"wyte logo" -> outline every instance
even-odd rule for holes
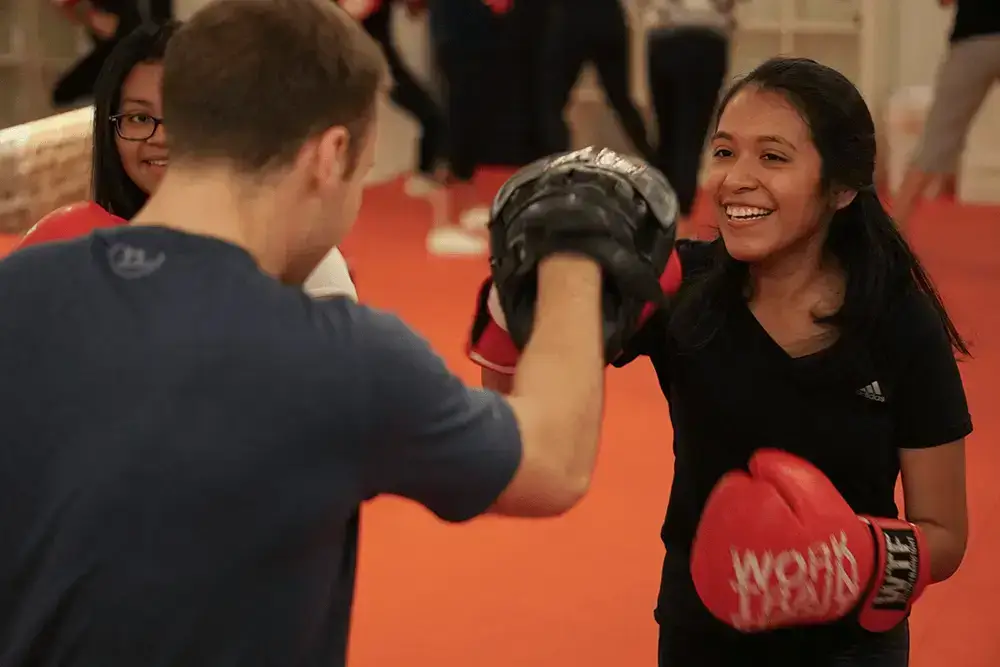
[[[913,594],[919,571],[919,553],[917,543],[912,531],[904,530],[883,529],[885,545],[885,559],[883,580],[872,602],[872,606],[877,609],[900,611],[905,611],[908,603]]]

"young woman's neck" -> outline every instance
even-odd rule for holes
[[[279,235],[274,232],[282,227],[273,223],[281,218],[277,215],[281,207],[274,199],[260,195],[270,189],[260,184],[252,186],[227,170],[218,168],[179,168],[172,166],[156,191],[133,219],[131,224],[161,226],[193,234],[217,238],[246,250],[257,262],[263,271],[278,278],[285,272],[288,255]]]
[[[824,253],[825,236],[818,235],[791,247],[766,261],[750,265],[750,296],[755,302],[765,301],[774,303],[797,302],[804,294],[813,290],[819,282],[828,282],[831,276],[837,272],[837,268]]]

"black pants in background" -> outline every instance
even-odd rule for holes
[[[495,48],[471,49],[452,42],[437,44],[437,63],[445,83],[446,112],[449,134],[449,158],[451,175],[455,180],[464,182],[471,180],[477,168],[483,164],[483,144],[488,134],[498,131],[491,127],[492,113],[490,106],[495,99],[497,84],[494,79],[491,65],[498,56]]]
[[[699,175],[706,136],[714,117],[716,106],[728,66],[728,39],[719,32],[707,28],[679,27],[656,30],[650,33],[648,40],[648,70],[650,91],[658,128],[658,144],[651,162],[665,174],[677,193],[682,215],[690,215],[697,193]]]
[[[570,149],[570,134],[564,119],[564,112],[584,64],[593,63],[607,98],[628,138],[642,157],[649,159],[651,152],[645,122],[630,97],[630,62],[629,31],[623,11],[615,2],[610,10],[595,5],[588,10],[574,3],[557,3],[546,18],[547,28],[538,68],[539,130],[547,154]]]
[[[390,95],[392,102],[415,118],[420,126],[418,169],[423,174],[431,176],[438,164],[444,157],[446,146],[446,125],[443,113],[428,91],[417,81],[396,49],[391,29],[392,7],[393,3],[386,1],[362,23],[367,31],[381,46],[386,57],[393,83]]]

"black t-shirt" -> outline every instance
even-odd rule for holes
[[[950,39],[952,43],[973,37],[995,34],[1000,34],[1000,0],[958,0],[953,27]]]
[[[869,340],[848,352],[838,344],[815,355],[792,359],[761,327],[742,298],[733,298],[717,331],[704,345],[682,345],[665,315],[656,316],[643,330],[617,365],[623,365],[639,355],[650,357],[667,400],[674,432],[674,479],[661,535],[667,551],[657,613],[660,624],[678,636],[717,645],[732,641],[740,652],[804,638],[802,645],[821,652],[826,637],[835,644],[856,631],[849,624],[748,636],[738,634],[712,617],[696,597],[687,562],[696,526],[710,491],[726,471],[746,467],[752,452],[765,447],[784,449],[811,461],[825,473],[857,513],[887,517],[898,516],[893,492],[899,471],[899,449],[932,447],[961,439],[971,432],[972,426],[958,368],[944,328],[927,298],[915,291],[901,297]],[[691,283],[712,264],[717,244],[682,242],[678,247],[688,284],[682,287],[681,299],[690,298]]]
[[[506,401],[491,392],[466,388],[420,338],[393,316],[338,298],[318,302],[265,276],[245,251],[220,241],[164,229],[126,227],[98,232],[82,240],[31,247],[0,261],[0,407],[4,428],[0,464],[0,664],[9,667],[40,665],[224,667],[250,665],[344,665],[354,583],[360,502],[388,492],[416,500],[447,521],[463,521],[486,511],[510,480],[522,453],[515,419]]]
[[[481,0],[428,0],[429,23],[432,37],[438,47],[463,51],[475,51],[496,46],[498,42],[498,23],[502,20]]]

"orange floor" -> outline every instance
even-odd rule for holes
[[[486,518],[461,526],[444,526],[422,509],[395,499],[379,499],[365,509],[351,667],[490,667],[649,667],[655,664],[655,629],[651,614],[662,555],[658,535],[671,478],[670,427],[666,407],[647,364],[609,372],[605,436],[593,490],[581,506],[563,519],[531,522]],[[993,560],[1000,551],[1000,491],[995,476],[1000,477],[1000,424],[996,379],[1000,374],[1000,210],[928,204],[912,228],[916,243],[963,332],[973,341],[976,358],[962,367],[976,427],[968,445],[971,542],[963,568],[950,582],[933,587],[919,604],[913,619],[913,667],[997,667],[1000,663],[1000,618],[991,602],[1000,599],[1000,573]],[[454,369],[471,382],[478,375],[462,353],[470,303],[487,266],[485,260],[429,259],[423,248],[431,212],[423,202],[406,199],[398,182],[375,188],[366,195],[362,218],[344,249],[356,274],[360,294],[367,303],[393,310],[429,338]],[[482,182],[484,193],[495,187],[501,176],[492,174]]]

